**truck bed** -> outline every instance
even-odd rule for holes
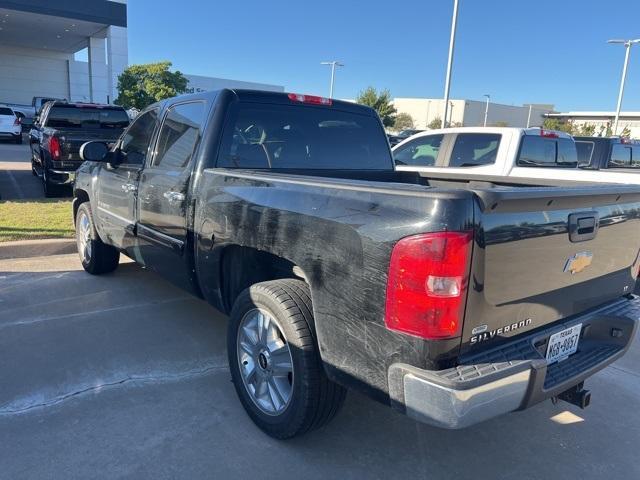
[[[499,186],[471,178],[467,182],[435,180],[407,172],[353,172],[325,171],[304,175],[294,172],[205,169],[199,188],[208,195],[196,213],[196,229],[199,238],[198,257],[206,260],[196,268],[204,286],[216,284],[209,272],[219,271],[225,244],[232,242],[287,258],[300,267],[312,288],[318,339],[325,363],[333,378],[357,379],[372,394],[387,395],[387,368],[399,358],[417,367],[437,370],[455,366],[461,354],[477,353],[628,294],[633,290],[640,246],[640,188],[632,186],[617,187],[529,187],[503,180]],[[387,331],[384,324],[384,305],[390,252],[397,240],[420,231],[457,231],[472,229],[475,237],[470,284],[462,337],[432,342]],[[595,241],[572,243],[568,235],[568,216],[574,212],[596,212],[600,223]],[[584,272],[572,275],[563,271],[569,257],[586,250],[593,252],[594,263]],[[488,333],[521,321],[524,325],[472,345],[473,330],[481,327]],[[221,287],[204,292],[206,297],[221,297]],[[634,239],[624,245],[616,238]]]

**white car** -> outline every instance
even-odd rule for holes
[[[22,144],[22,128],[20,120],[13,110],[7,106],[0,105],[0,139],[10,139],[18,144]]]
[[[460,127],[428,131],[412,136],[392,149],[398,171],[417,171],[435,177],[442,173],[465,176],[472,174],[480,176],[522,178],[524,183],[546,184],[553,185],[560,181],[602,183],[640,184],[640,175],[635,175],[622,171],[581,168],[574,139],[567,133],[536,128],[486,127]]]

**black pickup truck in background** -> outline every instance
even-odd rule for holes
[[[44,104],[38,118],[29,134],[31,153],[32,173],[42,178],[45,196],[55,195],[61,187],[72,185],[76,170],[82,162],[78,152],[80,148],[86,141],[97,140],[108,142],[115,142],[129,123],[129,118],[124,108],[118,106],[97,104],[71,103],[64,101],[53,101]]]
[[[413,172],[396,172],[380,120],[373,110],[359,105],[299,94],[223,90],[169,99],[144,109],[112,149],[97,141],[83,145],[81,153],[86,162],[78,169],[74,190],[73,211],[79,252],[84,269],[95,275],[115,270],[121,252],[230,315],[227,344],[231,376],[241,402],[255,423],[274,438],[290,438],[327,423],[339,410],[348,388],[356,389],[420,421],[447,428],[462,428],[505,413],[527,408],[547,398],[560,398],[585,408],[590,398],[583,381],[624,354],[635,334],[640,302],[632,293],[640,265],[640,186],[531,187],[511,184],[508,178],[500,183],[436,179]]]
[[[575,141],[578,154],[578,160],[580,168],[599,170],[611,169],[620,172],[624,172],[624,169],[629,169],[629,171],[635,173],[640,169],[640,142],[636,140],[632,140],[620,137],[592,137],[574,136]]]

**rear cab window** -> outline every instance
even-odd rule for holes
[[[68,129],[125,129],[129,124],[129,118],[125,110],[121,108],[71,105],[52,105],[46,115],[46,126],[53,128]]]
[[[570,168],[576,168],[578,164],[578,157],[575,143],[572,139],[530,135],[524,135],[521,141],[520,150],[516,161],[516,165],[522,167]]]
[[[428,135],[420,137],[410,141],[394,150],[393,155],[396,165],[409,166],[434,166],[436,162],[444,136],[442,133],[435,135]]]
[[[501,138],[501,134],[469,133],[457,134],[449,162],[449,167],[473,167],[477,166],[490,165],[495,163]]]
[[[0,107],[0,116],[15,116],[15,115],[12,109],[5,107]]]
[[[608,164],[608,168],[640,168],[640,148],[624,144],[617,143],[612,145],[610,158]],[[634,158],[634,152],[638,157]]]
[[[230,108],[224,129],[222,143],[217,162],[217,167],[261,169],[325,169],[348,170],[391,170],[393,164],[384,132],[378,118],[372,115],[342,110],[337,107],[236,102]]]

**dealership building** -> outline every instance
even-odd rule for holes
[[[451,99],[449,105],[447,121],[449,125],[468,126],[480,126],[484,124],[485,110],[487,114],[487,125],[498,125],[516,127],[541,126],[547,113],[552,112],[554,106],[550,104],[526,104],[521,106],[507,105],[489,102],[488,107],[486,101],[481,101],[465,99]],[[434,120],[442,119],[444,111],[444,100],[435,98],[394,98],[393,103],[398,113],[408,113],[412,118],[416,128],[424,129]]]
[[[34,96],[61,98],[81,102],[112,103],[117,96],[118,77],[127,66],[129,61],[127,35],[127,9],[126,0],[0,0],[0,103],[29,104]],[[284,91],[284,87],[236,80],[188,75],[189,91],[201,91],[225,87],[236,88],[254,88],[278,91]]]

